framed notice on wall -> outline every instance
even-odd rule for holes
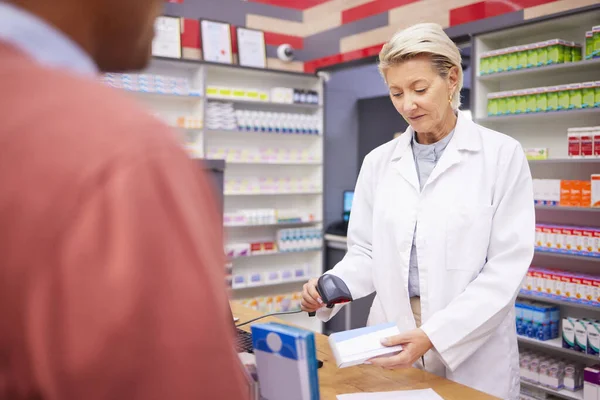
[[[203,57],[205,61],[229,64],[233,64],[232,54],[231,35],[230,26],[228,23],[206,20],[201,20],[201,33]]]
[[[152,52],[153,56],[173,58],[181,58],[181,22],[179,17],[159,16],[155,22],[155,36],[152,45]]]
[[[239,57],[239,64],[243,66],[262,68],[266,68],[266,49],[264,32],[252,29],[237,27],[237,38]]]

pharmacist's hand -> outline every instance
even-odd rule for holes
[[[416,329],[394,336],[382,339],[381,343],[387,347],[402,345],[402,351],[396,355],[390,356],[383,356],[372,359],[368,361],[373,365],[389,369],[409,368],[423,356],[428,351],[433,348],[433,344],[423,330],[419,329]]]
[[[306,312],[313,312],[323,307],[324,305],[322,300],[317,290],[317,286],[318,278],[311,278],[303,287],[301,306],[301,309]]]

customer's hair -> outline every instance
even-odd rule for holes
[[[446,34],[440,25],[433,23],[421,23],[397,32],[388,42],[383,45],[379,55],[379,70],[385,80],[385,72],[388,68],[420,55],[429,55],[433,66],[442,78],[446,78],[452,66],[457,67],[458,73],[458,85],[456,91],[452,96],[452,109],[458,110],[460,103],[460,94],[463,84],[463,73],[461,65],[461,55],[456,45]]]

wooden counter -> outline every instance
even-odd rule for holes
[[[442,397],[447,400],[497,400],[497,398],[419,369],[387,370],[377,367],[365,365],[340,369],[337,367],[326,336],[321,334],[316,334],[317,358],[323,361],[324,365],[319,371],[320,394],[322,400],[336,400],[336,395],[349,393],[389,391],[432,388]],[[247,308],[233,301],[231,305],[234,316],[239,318],[241,322],[260,316],[258,312]],[[276,318],[268,317],[258,322],[283,322]],[[250,330],[249,325],[244,325],[243,329]]]

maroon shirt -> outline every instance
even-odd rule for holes
[[[122,93],[89,79],[42,67],[0,41],[0,295],[0,399],[88,400],[247,399],[247,391],[233,342],[233,330],[224,283],[224,261],[220,222],[208,180],[182,150],[174,134]]]

